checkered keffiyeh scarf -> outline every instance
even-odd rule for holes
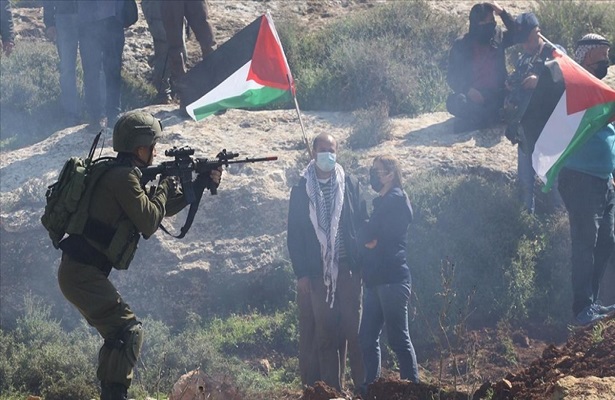
[[[332,186],[332,198],[330,207],[327,207],[326,200],[320,187],[316,173],[316,167],[313,159],[302,174],[306,179],[306,189],[309,200],[309,216],[317,236],[320,246],[323,265],[323,277],[324,283],[327,289],[326,301],[330,303],[330,307],[333,307],[335,295],[339,264],[339,254],[336,245],[336,238],[338,233],[340,222],[344,196],[345,183],[345,174],[343,168],[337,163],[329,181]],[[327,215],[327,210],[330,210],[331,215]]]
[[[603,46],[609,46],[607,39],[600,35],[592,33],[589,33],[582,37],[577,44],[574,55],[576,63],[582,64],[588,52],[595,48]],[[584,42],[595,42],[591,44],[584,44]]]

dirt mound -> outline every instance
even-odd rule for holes
[[[504,379],[496,383],[485,383],[473,397],[477,399],[486,397],[490,388],[494,394],[490,399],[497,400],[519,399],[534,400],[549,398],[557,381],[566,376],[572,376],[578,378],[593,376],[600,377],[610,377],[615,376],[615,345],[615,315],[590,327],[580,328],[574,332],[565,345],[560,348],[550,345],[543,352],[542,357],[531,363],[529,367],[517,373],[508,374]]]
[[[573,377],[577,378],[594,377],[615,377],[615,314],[603,321],[588,327],[578,328],[571,335],[566,344],[560,347],[551,344],[545,348],[540,358],[533,361],[526,369],[506,375],[504,379],[484,383],[475,394],[444,390],[427,383],[414,384],[408,381],[389,378],[381,378],[369,386],[367,395],[363,400],[385,399],[390,400],[408,400],[438,398],[442,400],[465,400],[471,397],[476,400],[484,399],[501,400],[523,399],[528,400],[542,400],[550,398],[556,387],[559,380],[565,377]],[[317,382],[316,386],[305,388],[300,400],[361,399],[361,397],[352,397],[341,393],[321,382]]]

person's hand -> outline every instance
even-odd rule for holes
[[[538,81],[538,77],[534,74],[527,76],[522,82],[522,85],[525,90],[531,90],[536,88]]]
[[[219,185],[221,181],[222,171],[222,167],[218,167],[218,168],[211,171],[210,176],[211,181],[217,186]]]
[[[297,280],[297,292],[302,295],[306,295],[310,293],[311,291],[311,285],[309,277],[303,277]]]
[[[496,15],[500,15],[504,10],[496,1],[488,1],[489,4],[495,13]]]
[[[162,187],[166,187],[167,189],[167,197],[169,198],[174,197],[180,194],[179,187],[179,182],[177,178],[169,176],[162,179],[159,186]]]
[[[46,29],[46,35],[51,41],[55,42],[57,37],[57,30],[55,26],[51,26]]]
[[[467,93],[466,97],[474,103],[478,104],[482,104],[484,103],[484,99],[482,95],[479,91],[474,88],[470,88]]]
[[[13,50],[15,45],[14,42],[10,41],[3,41],[2,44],[3,49],[4,53],[9,57]]]
[[[377,239],[375,239],[365,244],[364,246],[369,249],[374,249],[377,245]]]

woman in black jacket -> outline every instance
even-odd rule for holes
[[[415,352],[409,335],[408,324],[408,303],[411,291],[411,280],[410,271],[406,261],[407,234],[408,226],[412,219],[412,208],[408,198],[402,188],[401,173],[397,161],[389,156],[379,156],[374,159],[370,174],[370,184],[378,194],[373,203],[374,208],[368,223],[359,232],[359,244],[365,251],[363,278],[365,291],[362,320],[359,334],[366,374],[363,390],[380,375],[380,336],[384,324],[387,324],[389,344],[398,357],[401,379],[407,379],[415,382],[419,382],[418,369]]]

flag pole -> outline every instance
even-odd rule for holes
[[[291,81],[290,76],[291,75],[287,74],[287,78],[293,99],[294,101],[295,107],[301,127],[303,139],[309,154],[310,158],[313,158],[313,156],[311,148],[308,141],[305,129],[299,108],[298,102],[296,97],[295,92],[293,89]]]
[[[552,48],[561,52],[556,45],[547,39],[543,34],[539,32],[537,33],[540,38]]]

